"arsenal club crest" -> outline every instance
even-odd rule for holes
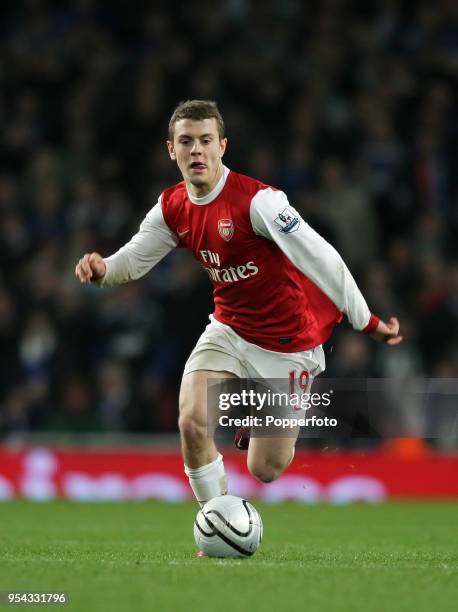
[[[232,219],[220,219],[218,222],[218,229],[219,233],[223,240],[227,242],[231,240],[234,234],[235,229]]]

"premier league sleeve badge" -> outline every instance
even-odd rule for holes
[[[300,224],[300,219],[297,215],[291,208],[285,207],[281,213],[274,219],[275,223],[279,226],[279,231],[286,233],[291,233],[295,231],[299,228]]]

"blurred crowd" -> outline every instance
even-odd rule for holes
[[[0,431],[37,430],[175,432],[179,374],[213,307],[207,276],[185,251],[175,251],[143,280],[108,291],[78,284],[73,267],[84,252],[96,250],[107,256],[129,239],[162,190],[180,179],[176,166],[169,160],[165,145],[168,120],[177,102],[190,98],[216,99],[226,123],[229,142],[225,163],[230,168],[283,189],[308,222],[340,250],[373,310],[383,318],[398,315],[406,341],[391,351],[342,324],[326,346],[329,376],[372,377],[458,377],[458,272],[457,139],[458,125],[453,85],[458,75],[458,4],[452,0],[420,1],[383,0],[373,1],[228,0],[193,3],[166,1],[128,3],[75,0],[71,3],[31,0],[2,3],[0,23]]]

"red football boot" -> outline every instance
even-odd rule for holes
[[[234,443],[236,447],[240,450],[247,450],[249,445],[250,437],[250,428],[246,427],[240,427],[236,432],[234,438]]]

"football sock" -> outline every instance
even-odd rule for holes
[[[185,472],[189,479],[189,483],[200,506],[202,506],[211,499],[218,496],[227,494],[227,478],[224,467],[222,454],[218,454],[217,458],[209,464],[196,468],[190,468],[185,465]]]

